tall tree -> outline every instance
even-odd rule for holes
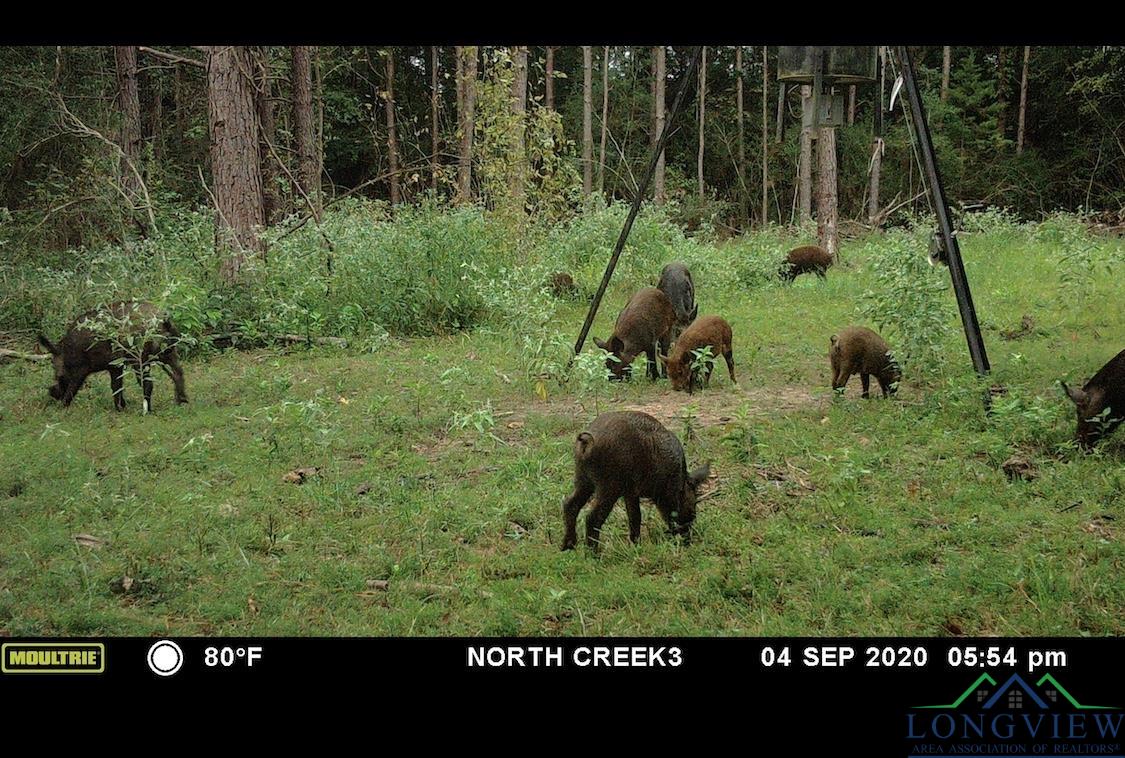
[[[458,171],[458,200],[463,203],[470,202],[472,198],[471,186],[473,142],[475,122],[476,83],[478,71],[478,48],[474,46],[457,47],[459,97],[458,102],[458,121],[460,137],[460,145]]]
[[[280,200],[278,186],[278,180],[281,170],[278,161],[279,151],[276,144],[276,122],[270,62],[270,50],[267,45],[255,49],[256,79],[256,106],[259,120],[260,144],[259,155],[263,193],[263,205],[265,221],[269,225],[276,220],[280,211]]]
[[[855,121],[857,90],[856,85],[850,85],[848,89],[847,116],[847,125],[853,125]]]
[[[748,210],[746,186],[745,154],[744,113],[744,85],[743,78],[744,72],[742,59],[743,49],[740,44],[736,49],[735,69],[736,87],[737,156],[737,172],[739,183],[739,195],[740,199],[739,208],[743,224],[747,221]]]
[[[592,131],[592,48],[588,46],[582,46],[584,79],[583,83],[583,140],[582,155],[583,173],[583,193],[587,196],[592,192],[592,185],[593,140]]]
[[[804,126],[805,120],[811,116],[810,110],[812,106],[812,88],[808,85],[802,85],[800,89],[802,113],[802,125],[799,137],[798,192],[799,204],[799,220],[803,222],[812,219],[812,192],[813,134],[812,129]]]
[[[940,94],[940,98],[942,102],[947,101],[949,93],[950,85],[951,57],[951,46],[943,46],[943,61],[941,87]]]
[[[834,258],[838,260],[838,232],[836,135],[834,127],[821,127],[818,129],[817,144],[818,195],[817,200],[818,244]]]
[[[431,110],[432,114],[431,131],[431,140],[432,154],[431,158],[432,178],[432,190],[436,193],[438,189],[439,179],[439,154],[440,144],[439,121],[439,71],[438,56],[439,48],[431,45]]]
[[[597,183],[599,192],[604,192],[605,183],[606,153],[608,129],[609,83],[610,50],[608,46],[603,46],[602,84],[602,106],[598,178]]]
[[[133,46],[114,46],[118,106],[122,117],[120,139],[122,155],[122,165],[119,170],[122,188],[131,206],[129,215],[138,232],[144,235],[146,231],[144,223],[139,215],[132,212],[140,202],[140,182],[139,175],[143,150],[143,139],[137,78],[137,48]]]
[[[999,136],[1002,140],[1006,133],[1008,104],[1007,67],[1007,48],[1000,45],[997,62],[997,83],[996,87],[998,108],[997,123],[997,131]]]
[[[316,128],[314,120],[312,74],[312,48],[305,46],[292,46],[291,51],[291,83],[293,103],[293,128],[298,170],[297,175],[299,202],[309,204],[313,213],[318,213],[320,205],[320,177],[318,151],[316,143]]]
[[[881,165],[884,148],[884,144],[881,127],[883,122],[884,90],[886,63],[886,49],[881,47],[879,51],[879,67],[877,89],[873,99],[873,107],[878,110],[876,123],[880,128],[876,129],[873,137],[872,154],[869,177],[868,208],[868,222],[873,226],[879,221],[880,207],[880,195]]]
[[[1025,140],[1025,127],[1027,102],[1030,49],[1030,45],[1024,47],[1018,119],[1017,146],[1017,154],[1022,154]]]
[[[555,47],[547,46],[546,51],[545,74],[545,105],[548,110],[554,110],[554,103],[555,99],[554,92],[554,75],[555,71],[554,56]]]
[[[666,70],[666,51],[664,46],[653,47],[653,114],[652,145],[655,147],[665,126],[666,108],[665,96]],[[653,180],[654,194],[654,203],[659,206],[665,202],[665,151],[661,150],[658,158]]]
[[[702,61],[699,70],[698,124],[697,177],[699,196],[701,200],[705,198],[704,169],[705,128],[707,47],[703,45],[702,52]]]
[[[264,223],[264,215],[259,157],[260,142],[251,56],[249,47],[225,45],[206,47],[206,60],[208,87],[208,114],[213,190],[216,206],[216,246],[227,253],[220,271],[228,283],[237,281],[246,256],[251,253],[264,251],[264,245],[258,234]]]
[[[515,170],[512,175],[512,195],[516,202],[516,207],[522,210],[525,208],[526,189],[526,125],[528,66],[528,46],[514,46],[511,51],[513,71],[511,98],[514,128],[514,137],[512,147],[515,157]]]
[[[768,62],[768,47],[764,44],[762,50],[763,74],[762,113],[762,182],[761,217],[763,226],[768,225],[769,219],[769,202],[768,195],[769,183],[768,178],[769,174],[768,167],[768,99],[769,85]]]
[[[384,94],[384,99],[388,137],[388,153],[390,188],[390,201],[392,205],[398,205],[401,201],[401,196],[399,172],[399,151],[395,115],[394,81],[395,77],[395,47],[387,48],[385,57],[386,65],[386,90]]]

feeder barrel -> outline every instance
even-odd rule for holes
[[[877,46],[828,46],[820,48],[824,53],[823,81],[825,86],[842,85],[871,84],[877,81],[878,51]],[[778,80],[789,83],[802,84],[813,84],[815,75],[815,65],[817,46],[779,46]]]

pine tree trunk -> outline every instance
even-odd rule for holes
[[[609,89],[609,67],[610,59],[609,46],[604,46],[603,50],[602,83],[602,106],[599,163],[597,184],[599,193],[604,193],[605,185],[606,152],[608,129]]]
[[[998,136],[1003,139],[1006,133],[1008,102],[1007,73],[1007,49],[1001,45],[998,55],[997,76],[997,99],[998,107],[997,126]]]
[[[546,51],[545,76],[545,105],[548,110],[554,110],[554,52],[555,48],[551,46],[547,46]]]
[[[666,113],[665,91],[666,75],[665,67],[666,63],[666,51],[663,46],[653,47],[653,118],[652,143],[654,148],[664,128]],[[665,203],[665,151],[662,150],[658,157],[657,163],[653,180],[654,194],[654,204],[659,206]]]
[[[836,136],[834,127],[819,127],[817,145],[818,161],[818,195],[817,199],[818,239],[820,246],[837,260],[839,244],[838,237]]]
[[[799,220],[804,223],[812,218],[812,190],[813,134],[811,129],[804,127],[805,114],[812,108],[812,88],[808,85],[802,85],[800,90],[802,110],[802,126],[799,138],[798,192],[799,202]]]
[[[431,158],[432,178],[432,190],[436,194],[438,190],[439,180],[439,154],[440,146],[439,123],[439,81],[438,58],[439,47],[431,45],[431,109],[432,113],[431,138],[432,154]]]
[[[763,227],[769,224],[769,202],[768,191],[769,187],[768,136],[768,102],[769,84],[768,61],[768,47],[763,44],[763,82],[762,105],[762,182],[761,215]]]
[[[120,144],[123,156],[119,172],[121,185],[130,206],[127,214],[136,230],[143,236],[147,233],[144,222],[136,210],[143,202],[138,174],[141,170],[143,149],[143,138],[137,77],[137,48],[133,46],[115,46],[114,50],[118,91],[118,106],[122,116],[120,139]]]
[[[401,200],[399,169],[399,156],[395,114],[394,84],[395,74],[394,48],[386,48],[386,90],[384,99],[388,138],[388,148],[390,200],[392,206],[400,204]]]
[[[292,46],[291,51],[291,82],[293,102],[293,127],[297,161],[297,180],[299,188],[295,199],[301,207],[307,203],[314,214],[318,214],[320,206],[320,177],[313,106],[312,67],[312,49],[307,46]]]
[[[583,45],[582,49],[583,57],[583,142],[582,153],[583,175],[583,196],[589,196],[592,191],[593,170],[592,101],[592,47]]]
[[[949,93],[950,85],[951,57],[951,46],[943,46],[943,62],[940,100],[943,102],[947,101]]]
[[[1030,47],[1025,45],[1024,49],[1018,120],[1017,147],[1017,154],[1022,155],[1025,139],[1025,129],[1027,102]]]
[[[705,198],[704,170],[706,85],[707,47],[703,45],[702,54],[702,60],[699,72],[698,124],[697,180],[700,201]]]
[[[850,85],[848,92],[847,119],[847,125],[853,125],[855,121],[856,103],[857,93],[855,85]]]
[[[259,160],[261,169],[264,219],[267,225],[274,223],[278,217],[280,209],[278,182],[280,171],[275,154],[280,155],[276,145],[276,123],[272,90],[272,80],[269,56],[269,47],[263,46],[256,49],[256,106],[259,120],[260,138]]]
[[[879,204],[881,169],[883,146],[883,138],[875,137],[873,144],[873,151],[869,182],[868,211],[868,219],[870,224],[875,225],[879,218],[880,209]]]
[[[513,46],[512,53],[513,76],[511,96],[512,110],[515,117],[514,121],[513,150],[515,157],[515,170],[512,176],[512,193],[516,206],[521,212],[525,210],[526,202],[526,114],[528,71],[528,48],[524,46]]]
[[[461,68],[458,79],[461,92],[459,113],[460,147],[458,178],[459,202],[467,203],[472,201],[472,159],[475,122],[476,84],[478,68],[478,49],[475,45],[458,48],[458,61]]]
[[[748,223],[748,209],[746,186],[745,154],[744,111],[744,88],[743,75],[742,46],[738,45],[736,49],[735,71],[736,85],[737,161],[737,172],[739,184],[738,192],[740,199],[739,207],[741,221],[744,225]]]
[[[259,151],[260,140],[255,102],[255,88],[251,78],[253,70],[249,47],[228,45],[206,47],[210,144],[214,196],[217,205],[216,246],[227,253],[220,272],[229,283],[237,281],[246,256],[254,252],[264,252],[264,246],[258,234],[264,223]]]

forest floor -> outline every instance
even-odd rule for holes
[[[1125,635],[1125,428],[1090,455],[1073,449],[1074,412],[1056,380],[1083,381],[1125,346],[1125,279],[1094,282],[1089,299],[1063,295],[1049,247],[1010,240],[968,239],[963,245],[996,381],[1008,389],[994,416],[986,417],[961,334],[952,334],[946,372],[926,379],[907,375],[897,399],[860,400],[858,376],[838,399],[829,388],[828,336],[857,319],[855,303],[870,283],[856,245],[843,247],[844,264],[827,276],[757,293],[714,293],[697,280],[701,313],[720,313],[733,324],[737,387],[719,363],[709,389],[690,396],[641,378],[583,395],[550,383],[537,395],[510,340],[486,329],[443,337],[397,340],[376,355],[326,348],[227,352],[185,362],[189,405],[173,406],[170,382],[156,371],[155,413],[142,416],[136,382],[126,381],[127,411],[114,413],[106,375],[93,377],[68,410],[47,398],[50,368],[17,361],[0,366],[0,635]],[[598,412],[623,407],[652,412],[684,441],[689,465],[713,465],[690,547],[668,538],[654,509],[645,502],[641,544],[629,544],[623,507],[610,515],[602,553],[561,552],[561,502],[571,489],[573,436]],[[611,290],[592,332],[604,338],[627,294]],[[576,335],[584,310],[571,303],[556,316],[558,330]],[[1005,340],[1027,314],[1037,328]]]

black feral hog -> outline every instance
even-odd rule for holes
[[[578,288],[574,280],[570,274],[563,272],[558,272],[552,275],[549,284],[549,288],[552,294],[558,299],[574,297],[578,292]]]
[[[674,307],[664,292],[656,288],[646,287],[635,293],[617,319],[613,335],[605,342],[594,337],[597,346],[613,354],[617,360],[607,359],[606,365],[616,379],[622,379],[630,373],[629,365],[639,353],[644,352],[648,358],[648,375],[653,379],[658,379],[657,344],[661,354],[666,354],[670,345],[671,331],[676,319]]]
[[[726,321],[718,316],[708,315],[695,320],[680,336],[669,356],[659,356],[666,369],[674,390],[680,391],[685,390],[691,395],[698,380],[697,372],[692,365],[695,360],[692,352],[710,345],[715,360],[721,355],[726,361],[732,382],[736,382],[733,363],[732,336],[732,329]],[[707,366],[703,386],[708,386],[713,364]]]
[[[593,497],[594,503],[586,522],[586,543],[592,549],[597,550],[602,526],[619,498],[624,497],[628,516],[630,540],[635,544],[639,541],[641,521],[640,498],[645,497],[653,501],[672,534],[682,536],[685,542],[690,541],[690,531],[695,518],[699,487],[710,474],[709,463],[689,474],[681,442],[651,415],[635,411],[602,413],[576,439],[574,447],[575,472],[574,491],[562,502],[565,534],[561,550],[573,549],[577,543],[576,526],[578,512]]]
[[[792,282],[799,276],[806,273],[814,273],[821,278],[825,278],[825,273],[833,264],[832,256],[822,248],[812,245],[795,248],[788,253],[779,273],[781,279],[788,282]]]
[[[1104,436],[1113,432],[1125,417],[1125,349],[1108,362],[1080,389],[1070,388],[1063,382],[1061,386],[1076,406],[1077,421],[1076,438],[1083,448],[1089,450]]]
[[[676,312],[676,322],[673,328],[672,342],[694,321],[698,314],[698,307],[695,301],[693,278],[685,263],[675,262],[664,265],[658,284],[658,288],[667,295]]]
[[[38,340],[51,354],[56,383],[48,389],[50,396],[68,406],[91,373],[109,371],[115,409],[124,410],[123,386],[124,363],[132,366],[142,389],[145,414],[151,410],[152,380],[148,370],[155,361],[171,378],[175,386],[176,403],[186,403],[188,399],[175,345],[180,336],[171,321],[152,304],[123,301],[84,313],[75,320],[61,340],[55,345],[40,333]],[[146,338],[142,346],[135,343],[141,338]]]
[[[869,398],[870,375],[875,375],[885,398],[895,393],[902,376],[900,367],[891,355],[887,343],[875,332],[865,327],[851,326],[831,337],[830,357],[833,375],[832,384],[834,390],[843,389],[851,375],[860,373],[863,388],[862,397]]]

